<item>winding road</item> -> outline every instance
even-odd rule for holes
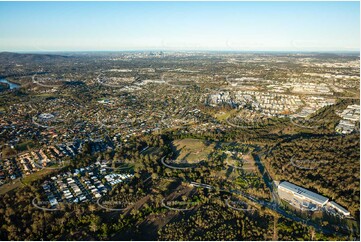
[[[161,159],[161,163],[165,166],[172,169],[178,169],[182,170],[195,168],[196,166],[193,165],[188,167],[176,167],[169,165],[164,162],[165,157],[164,155]]]
[[[244,192],[237,190],[228,190],[220,189],[219,191],[232,194],[239,195],[251,201],[269,209],[274,211],[283,216],[296,222],[300,222],[305,224],[305,225],[314,227],[316,231],[332,235],[336,234],[341,236],[345,236],[345,233],[352,231],[348,228],[342,226],[341,229],[344,233],[328,228],[326,228],[313,222],[309,219],[305,219],[300,217],[294,213],[290,213],[279,207],[280,199],[272,179],[267,170],[262,163],[260,157],[259,158],[260,153],[253,153],[253,156],[258,167],[261,173],[265,183],[270,190],[272,196],[272,200],[270,202],[256,198]],[[190,185],[207,189],[216,189],[212,186],[207,184],[196,183],[189,181],[187,181]],[[261,150],[258,146],[256,152]]]

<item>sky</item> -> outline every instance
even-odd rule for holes
[[[156,50],[216,50],[239,51],[359,51],[360,39],[360,2],[0,2],[0,51],[101,51]]]

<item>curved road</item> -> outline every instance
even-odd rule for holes
[[[38,206],[35,202],[36,198],[35,197],[32,201],[32,205],[37,208],[45,211],[57,211],[61,209],[55,208],[53,209],[45,208]]]
[[[172,169],[178,169],[182,170],[195,168],[197,166],[183,167],[176,167],[166,164],[164,161],[165,156],[164,155],[161,159],[161,163],[165,166]]]
[[[335,234],[345,236],[345,234],[335,230],[323,227],[313,222],[308,219],[301,218],[295,214],[291,214],[279,207],[277,201],[281,201],[276,191],[275,191],[273,182],[266,169],[263,165],[259,158],[258,154],[254,154],[255,160],[260,170],[264,180],[267,186],[270,190],[272,195],[272,202],[261,200],[243,192],[238,190],[227,190],[221,189],[218,191],[239,195],[244,197],[251,201],[252,201],[260,205],[272,210],[285,217],[292,220],[297,222],[301,222],[309,226],[314,227],[316,231],[321,232],[325,234]],[[214,187],[206,184],[196,184],[195,186],[204,188],[209,189],[215,189]],[[342,227],[343,230],[351,231],[348,228]],[[189,180],[190,185],[194,185]]]
[[[164,202],[165,198],[163,198],[161,202],[162,206],[166,207],[168,209],[176,211],[188,211],[193,209],[194,208],[187,209],[183,209],[170,207],[165,204]]]

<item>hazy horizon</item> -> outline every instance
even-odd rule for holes
[[[181,50],[172,50],[152,49],[146,50],[138,49],[133,50],[44,50],[40,51],[36,50],[0,50],[0,53],[5,53],[28,54],[40,54],[73,53],[119,53],[123,52],[125,53],[130,52],[128,53],[135,52],[154,52],[175,53],[179,53],[185,52],[194,53],[213,53],[211,52],[218,53],[292,53],[297,54],[297,53],[301,54],[305,53],[305,54],[309,53],[330,54],[360,54],[361,52],[360,50],[301,50],[300,51],[294,50],[244,50],[246,51],[238,50],[185,50],[187,49]]]
[[[21,52],[60,52],[107,51],[272,51],[295,52],[337,52],[360,51],[359,47],[360,41],[359,2],[0,2],[0,51]]]

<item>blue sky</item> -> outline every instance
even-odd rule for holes
[[[347,51],[359,50],[360,38],[360,7],[359,2],[0,2],[0,51],[75,51],[98,50],[224,50],[247,51],[257,50],[284,51]]]

